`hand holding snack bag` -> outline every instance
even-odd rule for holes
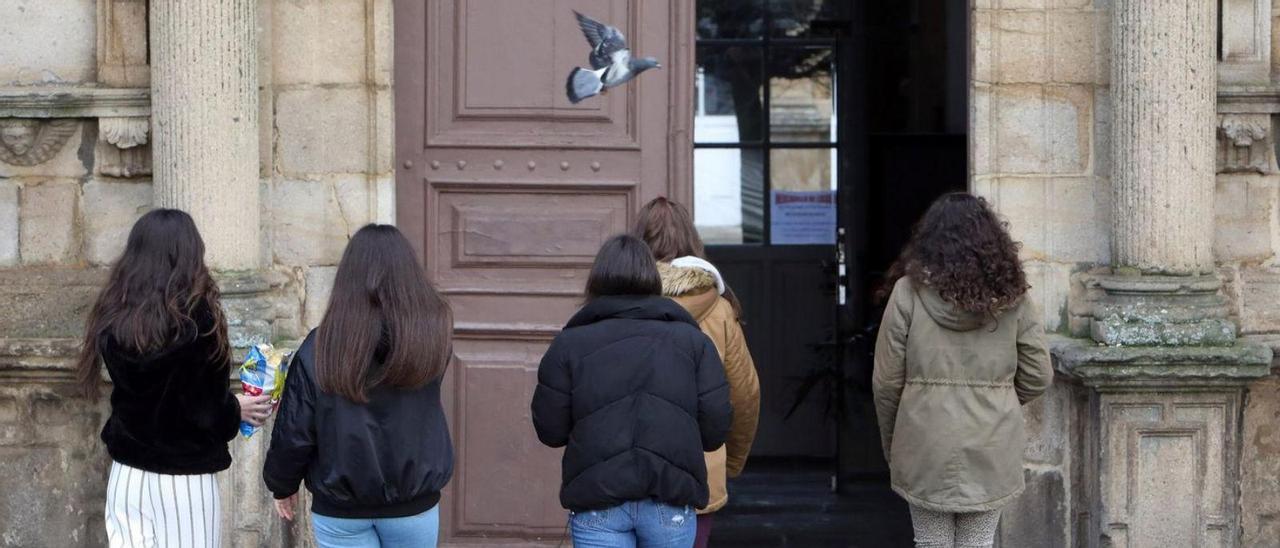
[[[271,344],[260,344],[251,348],[240,369],[240,376],[244,393],[255,396],[266,394],[271,395],[272,411],[277,407],[284,389],[289,363],[290,352],[276,349]],[[259,428],[247,422],[242,421],[239,429],[245,438],[251,437]]]

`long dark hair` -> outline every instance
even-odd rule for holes
[[[453,315],[448,304],[428,280],[407,239],[395,227],[387,225],[367,225],[356,232],[347,246],[338,267],[327,311],[317,331],[315,368],[319,387],[327,393],[336,394],[356,403],[368,402],[367,391],[379,385],[411,390],[438,379],[444,374],[452,353]]]
[[[628,234],[622,234],[611,237],[603,244],[597,254],[588,277],[585,291],[588,301],[603,296],[619,295],[658,296],[662,294],[662,282],[657,270],[656,263],[647,245],[641,240]]]
[[[197,327],[197,314],[207,314],[213,325],[202,335],[215,337],[213,363],[220,363],[230,358],[226,324],[220,304],[220,293],[204,262],[205,246],[193,220],[187,213],[174,209],[156,209],[142,216],[131,229],[123,253],[113,266],[106,284],[99,294],[86,322],[85,334],[77,364],[77,382],[84,395],[96,399],[99,395],[102,360],[99,340],[107,334],[126,349],[140,356],[158,353],[177,343]]]
[[[910,277],[913,282],[933,288],[947,302],[965,311],[994,316],[1015,306],[1029,288],[1018,254],[1020,245],[1012,240],[1004,223],[989,206],[985,199],[961,191],[940,196],[916,225],[910,239],[899,257],[889,270],[879,295],[883,300],[902,276]]]
[[[633,235],[645,241],[657,261],[668,262],[683,256],[694,256],[706,259],[705,247],[697,231],[693,217],[688,209],[681,204],[663,197],[658,197],[645,204],[639,211],[632,230]],[[741,319],[742,315],[741,303],[726,280],[724,296],[731,305],[737,318]]]

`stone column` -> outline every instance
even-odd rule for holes
[[[221,286],[231,341],[238,358],[245,346],[272,340],[270,282],[260,269],[259,102],[257,0],[149,0],[154,198],[157,206],[184,209],[194,217],[206,245],[206,260]],[[266,434],[261,432],[247,441],[238,437],[231,444],[235,467],[221,478],[224,542],[230,546],[285,546],[282,529],[269,512],[270,497],[258,477]]]
[[[1095,305],[1090,340],[1069,342],[1054,348],[1060,368],[1089,387],[1089,408],[1082,443],[1084,499],[1074,513],[1085,517],[1085,546],[1236,546],[1239,541],[1238,497],[1240,418],[1244,384],[1269,372],[1271,349],[1238,340],[1216,275],[1212,248],[1216,160],[1216,63],[1217,3],[1213,0],[1115,0],[1112,4],[1112,93],[1113,274],[1096,280],[1105,295]]]
[[[156,206],[183,209],[194,216],[206,244],[208,264],[217,270],[250,270],[259,267],[259,215],[258,80],[256,6],[255,0],[151,0],[150,5],[150,33],[154,182]]]
[[[1112,124],[1113,240],[1115,266],[1134,268],[1145,273],[1176,274],[1204,274],[1213,272],[1212,247],[1215,185],[1216,53],[1217,2],[1210,0],[1115,0],[1112,10],[1112,99],[1114,120]]]

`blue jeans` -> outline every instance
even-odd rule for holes
[[[691,548],[694,544],[696,533],[696,516],[693,508],[673,506],[650,500],[629,502],[605,510],[570,512],[570,527],[574,548]]]
[[[425,512],[412,516],[393,518],[359,519],[340,518],[324,516],[312,513],[312,523],[317,545],[324,548],[409,548],[436,547],[439,533],[439,506]]]

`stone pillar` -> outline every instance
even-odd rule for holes
[[[1216,74],[1217,2],[1213,0],[1115,0],[1112,4],[1112,93],[1113,274],[1096,280],[1104,295],[1095,306],[1091,327],[1092,340],[1067,342],[1054,349],[1060,368],[1090,387],[1089,406],[1081,448],[1085,461],[1083,501],[1075,513],[1083,517],[1084,546],[1238,546],[1240,536],[1238,495],[1240,415],[1244,384],[1269,373],[1271,349],[1238,340],[1216,275],[1212,248],[1217,151]]]
[[[1209,273],[1213,270],[1212,243],[1214,219],[1216,87],[1216,2],[1209,0],[1118,0],[1113,3],[1112,28],[1112,99],[1114,120],[1112,124],[1113,238],[1115,266],[1135,268],[1145,273],[1186,274]]]
[[[238,358],[250,344],[272,341],[270,281],[260,266],[259,114],[258,0],[149,0],[150,84],[152,99],[154,197],[157,206],[182,209],[193,215],[206,245],[206,262],[213,268],[222,291],[231,340]],[[270,512],[270,495],[260,481],[262,454],[268,435],[260,432],[247,441],[239,436],[231,444],[235,467],[219,476],[223,508],[222,536],[227,546],[286,546],[281,525]]]
[[[255,0],[151,0],[150,5],[150,33],[154,187],[157,206],[183,209],[194,216],[206,244],[208,264],[217,270],[250,270],[259,267],[259,217],[258,78],[256,8]]]

